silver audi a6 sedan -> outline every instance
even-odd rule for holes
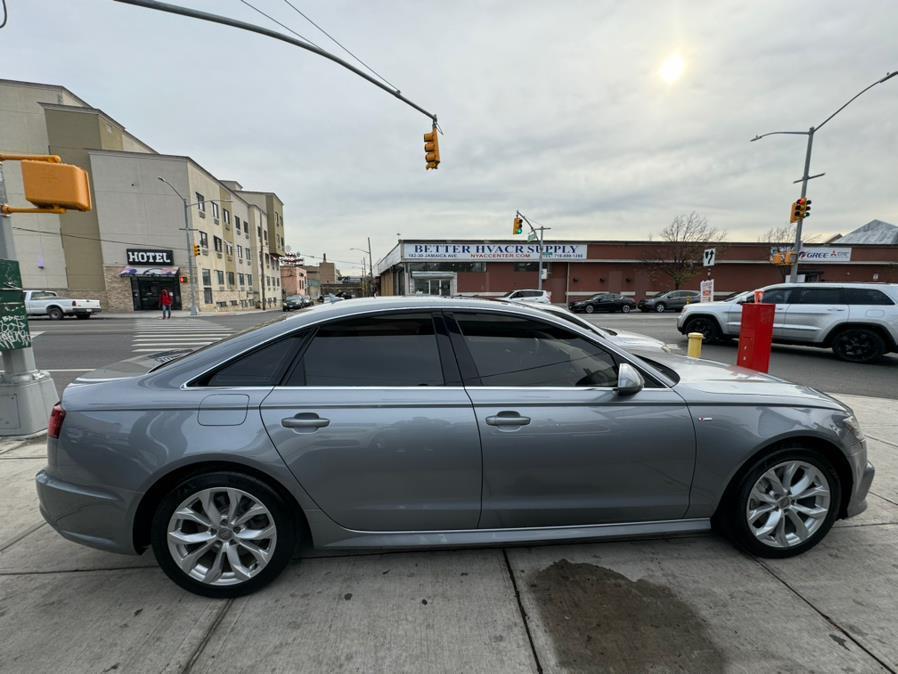
[[[817,544],[837,519],[861,513],[873,475],[861,430],[850,408],[815,390],[745,370],[658,352],[649,360],[632,355],[590,330],[540,309],[486,301],[415,297],[363,300],[321,305],[147,370],[137,360],[87,376],[67,388],[50,421],[47,467],[36,476],[43,517],[67,539],[114,552],[136,554],[151,546],[162,569],[181,587],[211,597],[231,597],[257,590],[281,573],[300,541],[323,550],[403,548],[582,540],[699,532],[716,526],[753,555],[782,557],[798,554]]]

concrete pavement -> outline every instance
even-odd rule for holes
[[[279,580],[258,594],[233,601],[206,600],[181,591],[162,574],[150,555],[133,558],[97,552],[65,541],[39,520],[32,475],[45,461],[42,441],[0,444],[0,635],[0,671],[376,671],[380,672],[675,671],[898,671],[898,421],[893,400],[839,395],[854,409],[868,436],[870,455],[878,470],[868,511],[856,519],[840,522],[823,543],[805,555],[789,560],[760,560],[741,553],[716,536],[518,548],[310,557],[294,562]]]

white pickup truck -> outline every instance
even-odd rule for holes
[[[26,312],[30,316],[47,316],[51,319],[60,320],[67,316],[75,316],[80,319],[89,319],[92,315],[101,313],[100,300],[88,299],[73,299],[62,296],[53,291],[45,290],[25,290],[25,297]]]

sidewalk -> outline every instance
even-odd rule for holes
[[[180,310],[172,311],[172,318],[196,318],[207,319],[211,318],[236,316],[272,312],[281,312],[280,307],[267,309],[254,309],[238,311],[206,312],[200,312],[197,316],[192,317],[189,310]],[[112,313],[102,312],[93,316],[90,320],[119,319],[130,319],[134,320],[141,319],[159,318],[161,315],[161,311],[139,311],[141,312],[121,313]],[[29,320],[33,325],[35,322],[49,321],[51,320],[44,317],[30,317]]]
[[[239,671],[517,672],[586,670],[621,671],[886,671],[898,669],[898,425],[895,400],[839,395],[855,412],[867,434],[871,461],[878,467],[867,511],[857,518],[839,522],[823,543],[805,555],[788,560],[761,560],[747,556],[715,536],[569,545],[320,557],[304,554],[271,586],[253,596],[227,601],[206,600],[181,591],[160,572],[150,554],[137,558],[106,554],[66,542],[40,520],[32,476],[46,462],[43,440],[0,443],[0,656],[1,671]]]

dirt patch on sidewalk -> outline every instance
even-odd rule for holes
[[[560,560],[529,578],[529,588],[536,600],[542,621],[553,642],[559,665],[575,671],[627,672],[652,670],[717,672],[725,669],[725,657],[709,636],[705,623],[692,607],[677,597],[669,588],[643,579],[632,581],[617,572],[598,566]]]

